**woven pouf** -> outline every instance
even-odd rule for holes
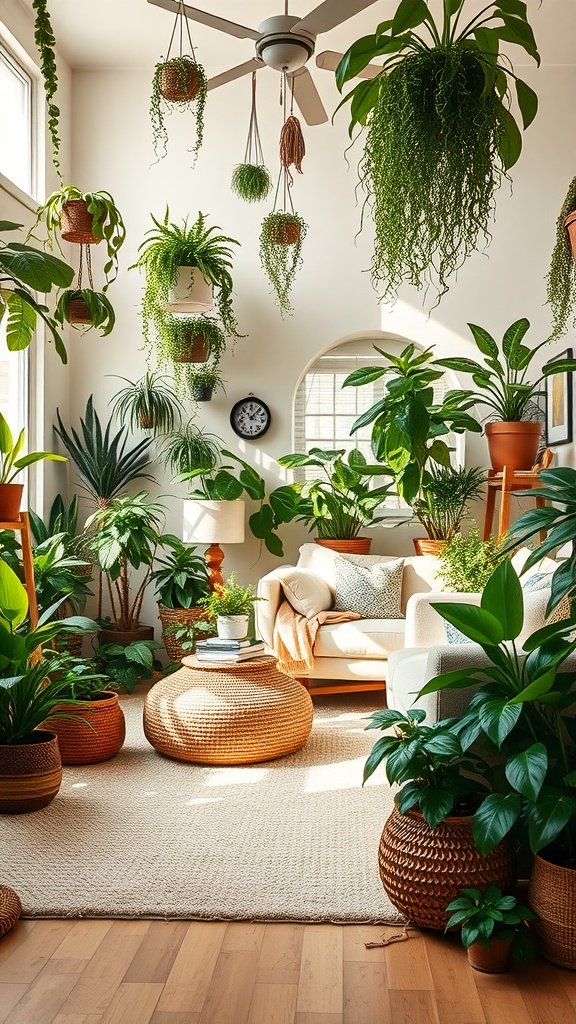
[[[313,711],[311,698],[303,685],[278,670],[275,657],[265,657],[253,662],[223,665],[197,662],[193,656],[183,659],[183,668],[157,683],[147,694],[144,711],[144,731],[148,740],[157,751],[174,759],[202,764],[221,765],[247,764],[270,760],[298,751],[305,743],[311,731]]]
[[[0,886],[0,938],[13,928],[17,922],[21,914],[22,909],[20,900],[15,891],[8,887],[4,886]]]

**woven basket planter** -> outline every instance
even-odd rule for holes
[[[544,957],[561,966],[576,970],[576,869],[556,865],[537,854],[534,859],[529,886],[529,904],[538,917],[534,924],[538,940],[538,947]]]
[[[166,635],[166,631],[172,626],[192,626],[196,622],[206,620],[206,612],[202,609],[197,608],[185,609],[172,609],[159,604],[159,616],[162,626],[162,638],[167,653],[172,662],[180,661],[191,651],[185,651],[178,639],[171,635]],[[195,639],[204,639],[212,634],[198,631]]]
[[[295,244],[299,241],[301,231],[300,224],[296,222],[289,222],[281,221],[270,225],[269,232],[270,241],[274,244],[283,245],[291,245]]]
[[[208,360],[210,353],[210,346],[202,334],[193,336],[190,335],[185,338],[183,349],[174,361],[180,363],[204,363]]]
[[[47,806],[56,796],[60,788],[62,777],[62,764],[56,736],[52,731],[36,730],[28,737],[29,743],[0,744],[0,814],[15,814],[31,812]]]
[[[60,225],[62,238],[66,241],[78,244],[98,244],[102,239],[94,235],[92,230],[93,216],[89,211],[85,200],[71,200],[63,205]]]
[[[372,538],[364,537],[357,537],[350,539],[326,539],[314,538],[314,542],[318,545],[340,553],[355,554],[369,554],[372,542]]]
[[[12,889],[6,886],[0,886],[0,938],[13,928],[20,916],[22,911],[21,902],[16,892]]]
[[[77,298],[70,301],[66,315],[67,321],[71,324],[75,324],[88,325],[92,324],[92,318],[87,306],[83,298]]]
[[[168,61],[161,67],[159,79],[159,88],[163,97],[170,102],[189,102],[195,99],[198,94],[200,86],[200,79],[194,68],[190,66],[185,66],[183,75],[181,66]]]
[[[62,762],[66,765],[74,765],[98,763],[113,758],[120,750],[124,742],[126,732],[124,715],[119,703],[117,694],[111,691],[103,691],[97,698],[86,703],[86,708],[62,705],[58,709],[80,717],[68,720],[56,719],[45,724],[57,735]]]
[[[506,891],[515,882],[515,865],[512,845],[505,840],[486,856],[482,856],[477,849],[472,838],[470,817],[449,817],[434,829],[430,828],[419,811],[411,811],[401,815],[395,807],[384,827],[379,846],[378,861],[381,881],[390,901],[415,925],[443,931],[449,916],[445,909],[450,901],[457,897],[459,889],[466,887],[482,889],[488,885],[495,885]]]

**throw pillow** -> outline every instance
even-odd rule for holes
[[[539,572],[530,576],[524,580],[520,578],[523,591],[527,593],[546,589],[550,589],[551,585],[552,573],[548,572]]]
[[[335,561],[336,569],[336,592],[335,609],[339,611],[350,611],[358,613],[364,618],[377,619],[395,619],[404,618],[401,609],[402,584],[404,559],[397,559],[367,567],[355,564],[344,558],[337,557]]]
[[[309,570],[292,567],[277,570],[276,575],[281,584],[286,598],[295,611],[309,619],[314,617],[320,612],[332,608],[333,602],[333,595],[329,586],[316,574]]]
[[[459,629],[451,623],[445,620],[445,632],[448,644],[470,644],[473,642]]]

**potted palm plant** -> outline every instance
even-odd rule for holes
[[[116,278],[118,270],[118,252],[125,240],[126,230],[122,217],[111,194],[105,191],[91,192],[84,192],[74,186],[68,185],[53,193],[38,210],[35,224],[30,233],[42,222],[46,228],[47,242],[51,247],[55,240],[60,249],[59,233],[64,241],[82,245],[95,245],[105,240],[107,254],[107,261],[104,268],[107,283],[104,289]]]
[[[142,625],[140,618],[145,591],[150,579],[163,516],[163,508],[160,504],[150,501],[147,492],[141,492],[133,496],[114,497],[105,508],[97,510],[86,522],[86,530],[95,530],[89,544],[96,560],[105,577],[112,618],[112,626],[101,628],[99,635],[100,644],[113,643],[125,646],[134,640],[152,640],[154,631],[152,626]],[[140,570],[141,578],[134,590],[131,585],[131,573]]]
[[[576,370],[576,359],[553,359],[545,364],[540,375],[533,382],[528,378],[529,368],[535,356],[548,341],[542,342],[532,349],[523,343],[531,322],[522,317],[506,330],[500,346],[484,328],[472,324],[468,324],[481,357],[481,362],[461,357],[452,357],[438,360],[438,365],[471,375],[476,388],[475,398],[490,409],[496,418],[486,424],[485,430],[492,467],[495,471],[502,471],[505,466],[514,469],[529,469],[534,464],[540,441],[541,423],[530,418],[534,405],[534,397],[544,379],[554,374]],[[470,391],[467,396],[474,397]]]
[[[375,78],[357,83],[340,104],[351,103],[350,137],[364,133],[364,150],[359,165],[360,182],[367,196],[364,208],[373,211],[375,241],[371,271],[374,287],[392,300],[403,282],[422,288],[432,285],[442,297],[450,278],[482,240],[490,237],[489,228],[494,206],[494,194],[522,151],[522,134],[510,109],[514,89],[524,129],[528,127],[537,113],[538,102],[535,93],[518,75],[500,44],[515,44],[539,64],[540,60],[524,4],[492,2],[465,17],[466,0],[444,2],[440,19],[433,15],[429,0],[400,0],[392,17],[381,22],[375,32],[352,43],[336,70],[336,81],[340,91],[376,58],[383,57],[382,72]]]
[[[529,908],[521,905],[513,895],[504,895],[498,886],[489,886],[482,891],[474,888],[461,889],[457,898],[447,905],[447,909],[451,914],[445,930],[460,926],[462,944],[467,951],[470,967],[485,973],[502,973],[509,969],[512,958],[521,963],[528,963],[534,956],[534,943],[526,923],[536,917]]]
[[[216,622],[217,634],[220,639],[231,640],[245,639],[248,633],[249,619],[256,601],[262,599],[255,596],[252,585],[242,586],[237,583],[236,577],[233,572],[222,584],[217,583],[207,596],[199,599],[199,605],[205,608],[209,617]]]
[[[262,266],[269,280],[282,316],[291,312],[290,295],[296,275],[302,264],[302,245],[307,232],[307,225],[301,216],[295,212],[275,211],[266,216],[262,224],[260,236],[260,258]]]
[[[576,304],[576,176],[570,184],[557,221],[556,230],[556,241],[547,278],[547,300],[552,309],[553,327],[551,339],[557,338],[564,334],[568,328],[571,317],[575,316]]]
[[[433,466],[424,476],[421,497],[415,500],[412,506],[415,518],[424,526],[428,538],[415,538],[414,543],[417,554],[439,554],[446,543],[450,542],[459,532],[464,521],[469,515],[469,503],[481,497],[485,474],[481,468],[455,468],[451,466]]]
[[[209,578],[205,558],[196,552],[196,547],[185,544],[177,537],[170,535],[160,537],[160,544],[164,550],[162,555],[157,556],[151,578],[155,588],[166,651],[172,662],[180,661],[190,651],[184,649],[177,636],[177,632],[185,627],[195,640],[210,635],[211,627],[206,621],[206,613],[199,605],[199,600],[209,594]]]
[[[139,381],[133,382],[126,378],[120,377],[127,385],[113,396],[113,412],[120,423],[127,425],[132,432],[137,430],[152,431],[154,435],[170,433],[181,423],[183,409],[167,378],[161,375],[148,372]]]
[[[46,460],[62,462],[67,461],[66,457],[47,452],[36,452],[25,454],[21,454],[24,445],[25,431],[21,430],[15,441],[9,426],[4,416],[0,412],[0,521],[13,521],[19,518],[23,489],[23,484],[13,482],[21,471],[40,461]]]

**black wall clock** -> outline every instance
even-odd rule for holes
[[[243,439],[250,440],[262,437],[268,431],[271,421],[271,413],[266,403],[253,395],[236,402],[231,411],[230,418],[231,425],[236,434]]]

